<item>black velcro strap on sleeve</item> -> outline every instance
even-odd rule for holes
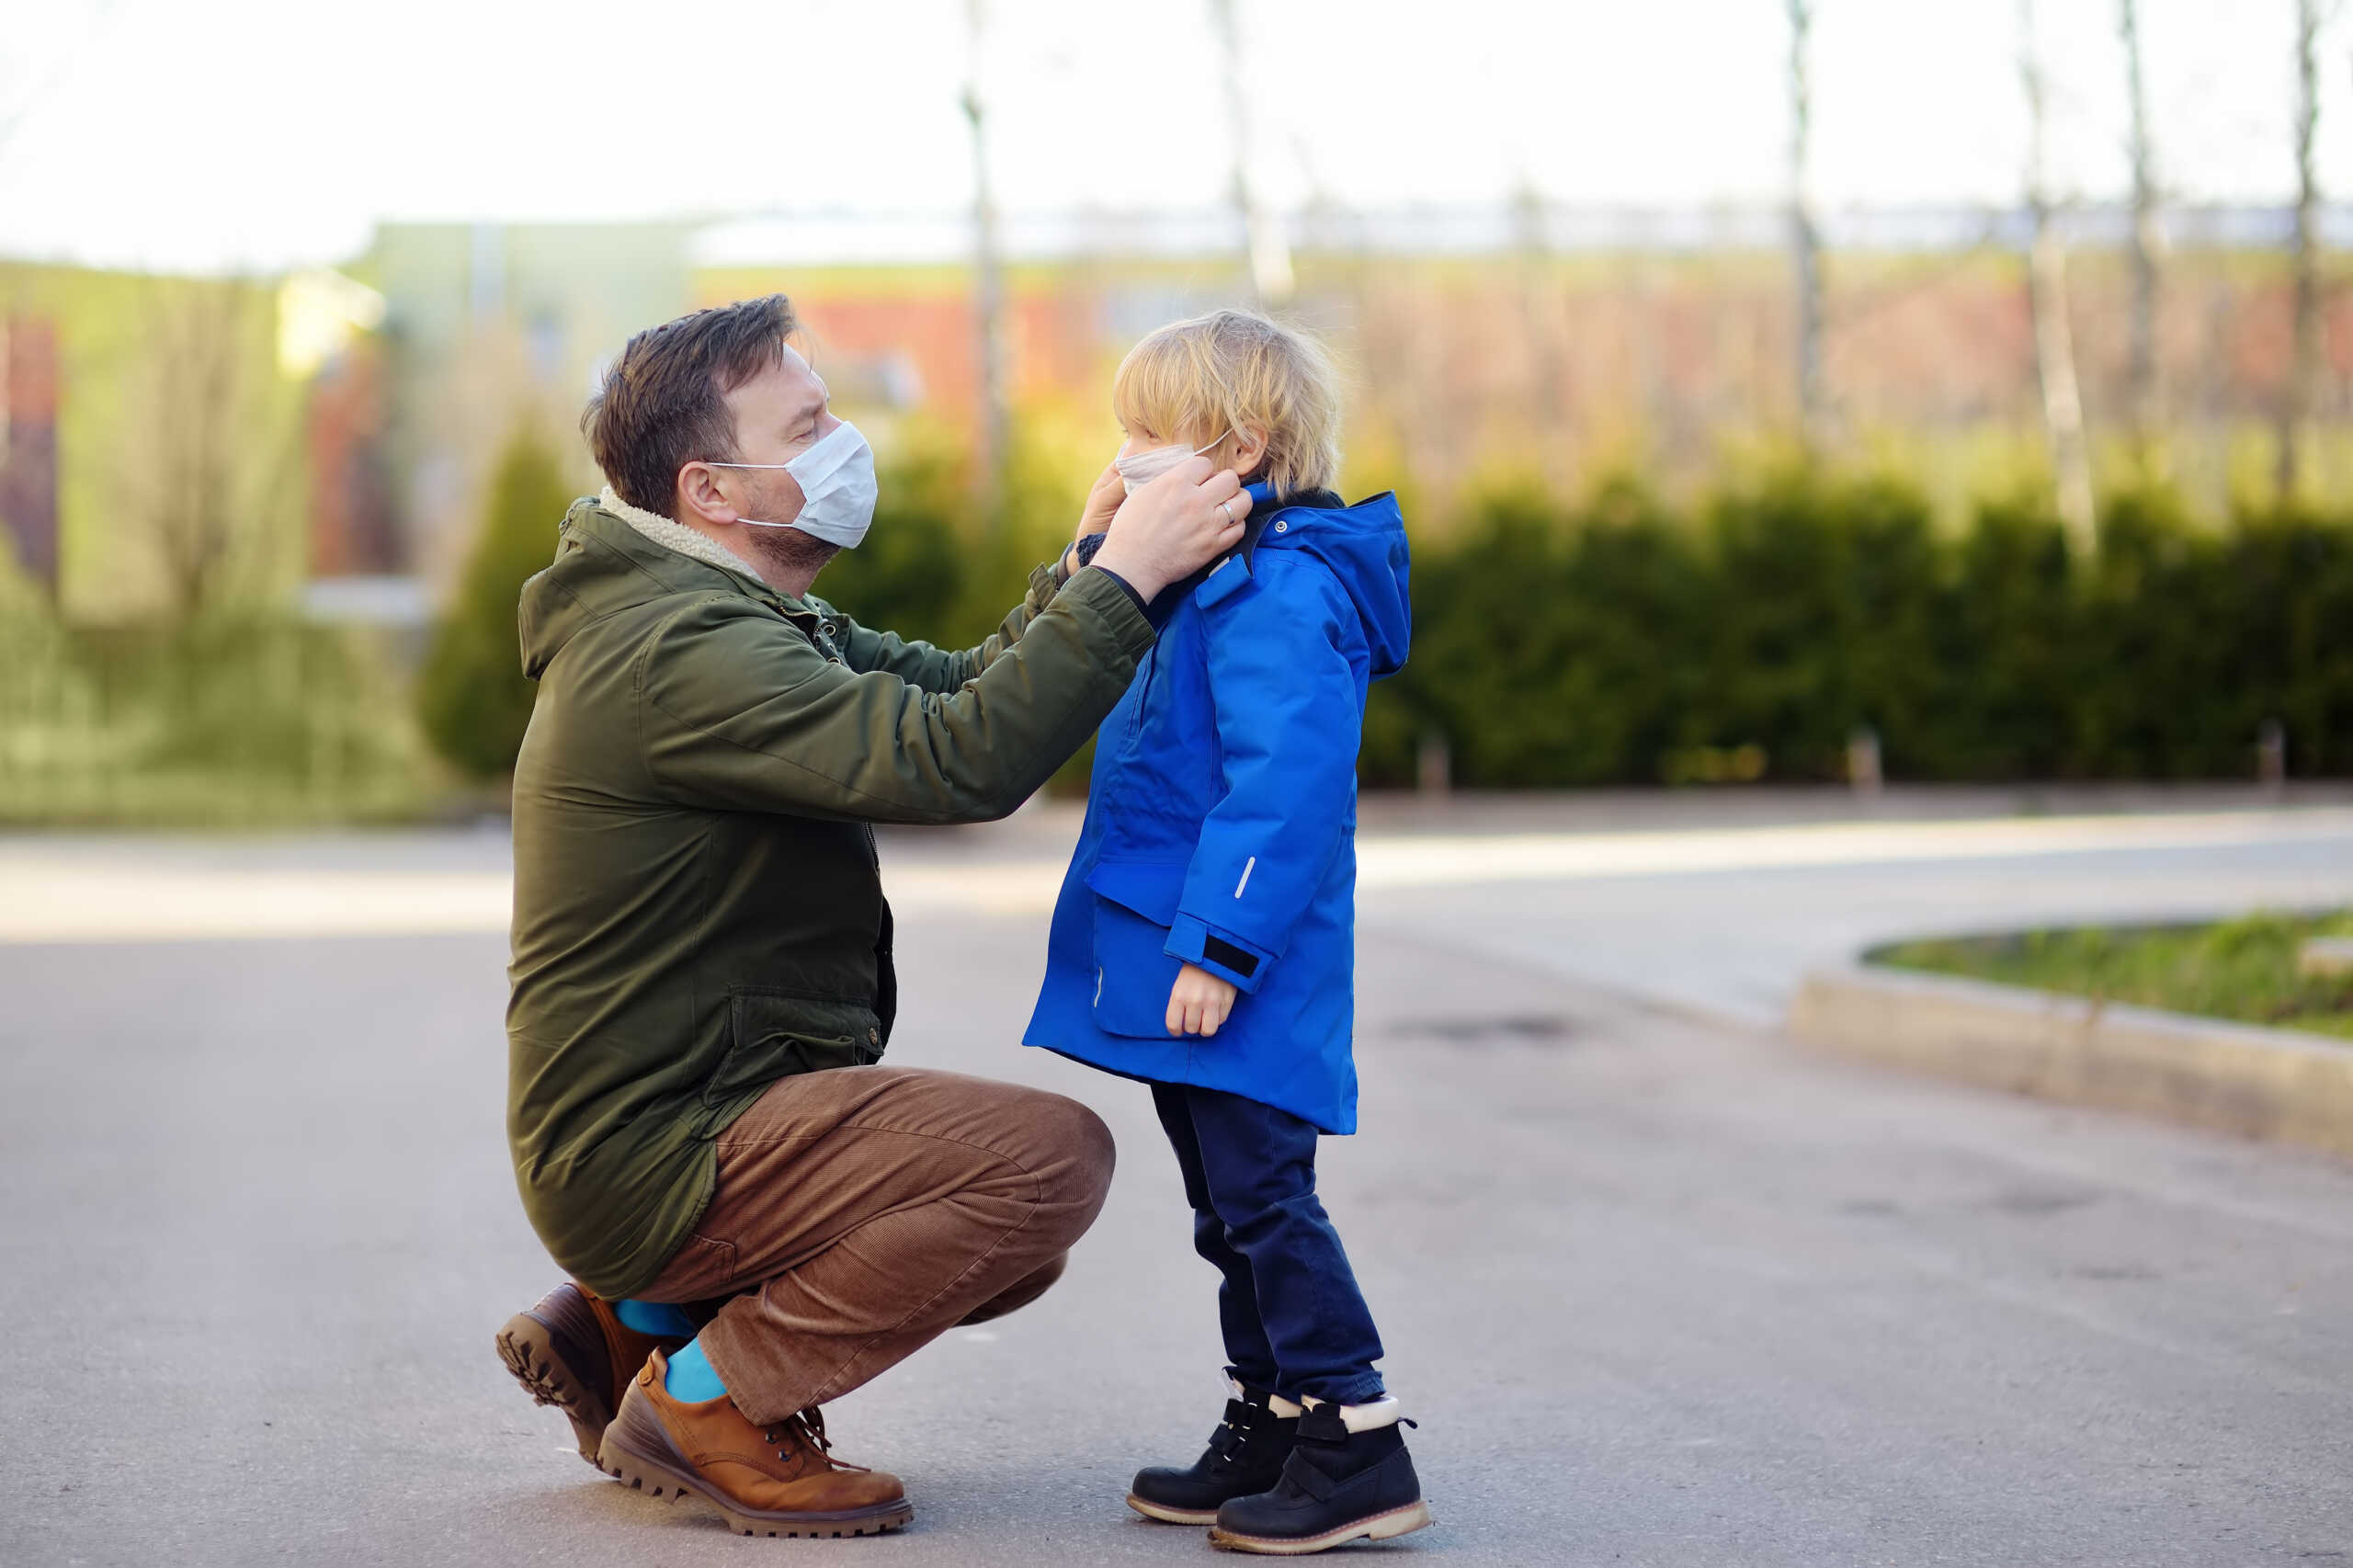
[[[1208,936],[1204,941],[1203,952],[1206,959],[1246,978],[1254,977],[1258,964],[1257,958],[1234,945],[1214,936]]]

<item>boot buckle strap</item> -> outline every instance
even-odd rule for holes
[[[1337,1488],[1337,1483],[1303,1456],[1295,1452],[1291,1461],[1286,1468],[1285,1477],[1300,1489],[1319,1503],[1328,1502]]]

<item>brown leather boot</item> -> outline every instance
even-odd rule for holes
[[[631,1378],[657,1348],[674,1350],[685,1341],[642,1335],[619,1323],[610,1304],[576,1283],[567,1282],[553,1290],[532,1308],[511,1318],[496,1335],[497,1350],[508,1369],[538,1403],[561,1408],[571,1422],[583,1459],[595,1465],[605,1429]]]
[[[727,1395],[694,1404],[672,1398],[664,1387],[667,1358],[657,1350],[636,1376],[605,1433],[598,1467],[658,1498],[692,1494],[717,1508],[738,1534],[793,1537],[840,1537],[879,1533],[908,1524],[914,1513],[898,1477],[832,1460],[820,1410],[813,1406],[779,1423],[754,1426]]]

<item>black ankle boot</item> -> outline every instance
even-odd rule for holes
[[[1398,1424],[1350,1434],[1336,1405],[1324,1403],[1309,1410],[1299,1423],[1296,1442],[1274,1486],[1261,1494],[1236,1498],[1220,1507],[1209,1539],[1213,1546],[1247,1552],[1291,1555],[1320,1551],[1356,1539],[1386,1540],[1433,1524]]]
[[[1278,1416],[1270,1407],[1270,1396],[1263,1391],[1241,1388],[1237,1398],[1229,1400],[1222,1425],[1213,1432],[1203,1454],[1189,1468],[1153,1467],[1137,1472],[1127,1502],[1146,1517],[1176,1524],[1211,1525],[1216,1521],[1221,1505],[1274,1485],[1290,1451],[1301,1418]]]

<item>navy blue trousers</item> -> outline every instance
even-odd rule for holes
[[[1384,1352],[1335,1228],[1315,1193],[1314,1165],[1318,1133],[1313,1125],[1287,1112],[1222,1091],[1185,1085],[1153,1084],[1154,1106],[1177,1157],[1199,1253],[1222,1275],[1218,1301],[1230,1376],[1247,1385],[1290,1397],[1359,1404],[1383,1396],[1384,1385],[1372,1365]]]

